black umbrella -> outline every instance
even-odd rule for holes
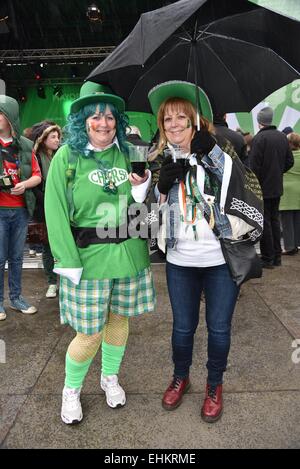
[[[142,14],[137,24],[125,40],[98,66],[93,70],[87,78],[87,80],[103,83],[107,83],[115,93],[127,100],[136,82],[141,75],[144,68],[145,63],[153,53],[175,31],[198,9],[208,0],[182,0],[171,5]],[[124,66],[126,69],[126,80],[121,79]],[[119,85],[122,80],[122,86]]]
[[[263,8],[257,8],[255,10],[228,16],[213,22],[206,26],[208,32],[227,35],[259,45],[270,48],[284,59],[297,70],[300,71],[300,55],[299,51],[300,39],[300,25],[299,21],[284,16]]]
[[[109,84],[115,93],[121,96],[127,101],[128,109],[138,111],[150,111],[147,97],[149,90],[159,83],[173,79],[194,82],[201,86],[208,95],[215,109],[228,112],[249,111],[270,93],[300,76],[296,70],[272,50],[228,35],[216,33],[218,21],[213,22],[214,31],[210,32],[210,26],[201,27],[201,7],[206,0],[182,0],[167,7],[143,15],[134,29],[109,57],[105,60],[89,75],[88,80]]]

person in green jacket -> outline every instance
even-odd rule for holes
[[[285,250],[282,254],[289,255],[293,255],[298,253],[298,248],[300,245],[300,134],[293,132],[287,135],[287,138],[294,157],[294,165],[289,171],[284,174],[283,181],[283,194],[281,198],[279,207],[281,219],[284,245]]]
[[[31,189],[41,182],[41,174],[37,160],[32,150],[32,141],[20,135],[19,114],[19,105],[14,98],[4,95],[0,95],[0,320],[5,320],[6,314],[3,303],[4,299],[4,280],[5,264],[8,260],[8,276],[10,307],[25,314],[32,314],[37,312],[37,308],[29,303],[21,294],[21,287],[23,255],[27,232],[29,216],[33,214],[35,203],[35,197]]]
[[[66,131],[67,135],[65,143],[57,152],[52,160],[46,183],[45,206],[46,220],[50,245],[55,262],[54,271],[60,275],[60,312],[61,322],[70,325],[77,333],[69,346],[66,354],[65,381],[62,397],[61,418],[65,424],[79,423],[83,418],[80,396],[82,385],[91,363],[102,342],[102,370],[100,384],[105,393],[108,406],[115,408],[125,405],[126,399],[125,393],[118,381],[119,370],[125,350],[128,334],[128,321],[130,317],[153,311],[155,306],[155,295],[148,251],[147,241],[141,238],[128,236],[127,223],[127,207],[135,202],[143,203],[151,182],[151,173],[147,169],[143,177],[131,172],[126,135],[128,123],[123,99],[112,94],[108,88],[88,81],[81,88],[79,99],[72,103]]]

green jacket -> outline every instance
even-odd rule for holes
[[[293,151],[294,161],[294,165],[289,171],[284,174],[283,179],[283,194],[280,200],[280,206],[279,208],[281,211],[286,210],[300,210],[300,150],[295,150],[297,151]]]
[[[20,170],[20,179],[25,180],[30,178],[32,174],[31,164],[33,143],[28,139],[20,135],[19,108],[17,101],[9,96],[1,95],[0,98],[0,112],[3,113],[11,125],[13,137],[19,148]],[[24,194],[24,198],[29,214],[32,215],[35,207],[35,197],[31,189],[27,189]],[[3,171],[3,163],[0,157],[0,175]]]

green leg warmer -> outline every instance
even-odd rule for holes
[[[90,365],[93,359],[93,357],[83,362],[78,362],[74,360],[70,357],[68,351],[66,355],[65,368],[66,375],[65,378],[65,386],[69,388],[80,388],[83,382],[88,371]]]
[[[102,341],[102,374],[106,376],[118,374],[119,370],[125,350],[126,345],[120,346],[112,345]]]

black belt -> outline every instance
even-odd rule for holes
[[[119,244],[129,239],[130,237],[128,232],[128,228],[127,224],[125,224],[114,228],[100,228],[78,227],[71,227],[71,229],[76,245],[81,248],[85,248],[91,244],[103,244],[112,243]],[[113,233],[115,237],[109,236]]]

